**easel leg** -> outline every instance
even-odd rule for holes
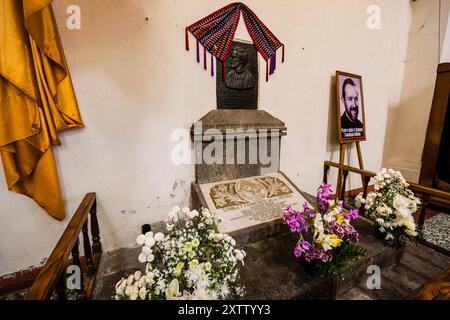
[[[336,192],[336,198],[338,198],[341,192],[342,187],[342,183],[343,171],[340,167],[338,174]],[[344,165],[346,148],[347,145],[344,143],[343,142],[340,146],[340,157],[339,164]]]
[[[356,143],[358,158],[360,169],[364,169],[362,154],[361,149],[360,143],[358,140]],[[364,178],[365,177],[361,176],[362,180],[362,184],[364,187]]]

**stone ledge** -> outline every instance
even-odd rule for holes
[[[360,243],[366,251],[366,255],[349,267],[341,277],[313,277],[305,272],[305,263],[293,257],[293,248],[298,240],[296,236],[288,232],[255,243],[251,243],[243,247],[247,254],[246,263],[241,274],[242,280],[247,288],[247,294],[243,299],[267,299],[271,300],[286,299],[334,299],[339,295],[343,294],[360,283],[361,279],[366,275],[367,267],[371,265],[377,265],[381,268],[387,268],[395,265],[400,257],[401,253],[393,248],[382,243],[374,237],[370,222],[362,217],[353,222],[360,234]]]

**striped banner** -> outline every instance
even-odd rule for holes
[[[213,71],[213,57],[222,61],[222,75],[225,80],[225,62],[229,53],[235,34],[242,13],[246,27],[256,48],[266,62],[266,82],[270,74],[276,70],[276,53],[277,49],[282,48],[282,62],[284,62],[284,44],[280,42],[277,38],[257,16],[249,7],[242,3],[237,2],[228,5],[216,11],[204,18],[194,23],[186,28],[186,50],[189,50],[189,31],[197,40],[197,61],[200,62],[199,43],[204,47],[204,67],[206,70],[206,50],[211,54],[211,67]],[[210,73],[214,76],[214,71]]]

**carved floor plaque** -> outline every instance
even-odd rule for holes
[[[219,225],[219,231],[223,233],[228,233],[245,228],[272,221],[282,218],[285,209],[289,206],[299,210],[306,201],[304,198],[282,173],[278,172],[273,174],[212,183],[200,184],[200,188],[209,209],[217,214],[221,221]]]

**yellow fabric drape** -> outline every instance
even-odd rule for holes
[[[65,210],[52,145],[60,145],[57,133],[65,129],[83,127],[69,73],[51,5],[52,0],[0,0],[0,152],[9,190],[26,195],[31,197],[54,218],[61,220],[65,218]]]

